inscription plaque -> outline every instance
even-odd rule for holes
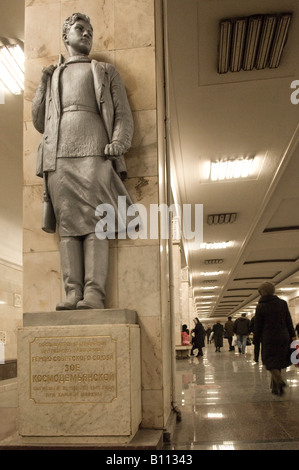
[[[36,337],[29,344],[30,370],[30,399],[39,404],[72,403],[111,403],[117,396],[117,369],[116,365],[117,353],[117,341],[110,336],[69,336],[65,337]]]

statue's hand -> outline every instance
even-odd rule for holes
[[[44,67],[42,70],[42,80],[46,82],[48,77],[50,77],[54,74],[53,73],[57,66],[55,65],[51,65],[47,67]]]
[[[113,156],[115,157],[123,155],[124,151],[124,149],[123,145],[117,142],[113,142],[115,143],[108,144],[106,145],[105,150],[104,152],[106,156]]]

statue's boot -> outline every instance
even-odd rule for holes
[[[84,279],[84,296],[83,300],[78,302],[77,309],[104,309],[105,293],[105,289],[108,270],[109,248],[109,243],[108,239],[101,240],[97,238],[95,234],[93,233],[86,236],[83,243],[84,255],[85,276]]]
[[[83,299],[83,281],[84,275],[83,252],[83,243],[80,238],[72,237],[62,237],[60,243],[60,249],[61,265],[66,296],[66,301],[57,304],[56,310],[75,310],[78,302]]]

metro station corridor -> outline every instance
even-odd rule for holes
[[[181,450],[299,450],[299,369],[293,365],[282,372],[287,385],[283,396],[272,395],[270,388],[270,375],[261,362],[254,363],[253,346],[248,346],[244,355],[238,353],[238,348],[233,352],[229,352],[227,340],[225,340],[220,353],[216,353],[214,343],[206,345],[203,358],[189,358],[177,360],[176,386],[177,404],[181,412],[181,421],[177,422],[176,428],[171,443],[164,449]]]

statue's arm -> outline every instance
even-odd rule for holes
[[[131,142],[132,140],[134,127],[132,114],[127,96],[126,90],[122,80],[122,79],[116,70],[112,77],[110,87],[114,110],[114,122],[111,143],[112,146],[118,146],[122,147],[121,155],[127,152],[131,146]]]
[[[43,69],[41,79],[32,102],[32,118],[34,127],[41,133],[44,133],[45,121],[46,99],[47,88],[47,84],[54,71],[56,67],[52,65]]]

